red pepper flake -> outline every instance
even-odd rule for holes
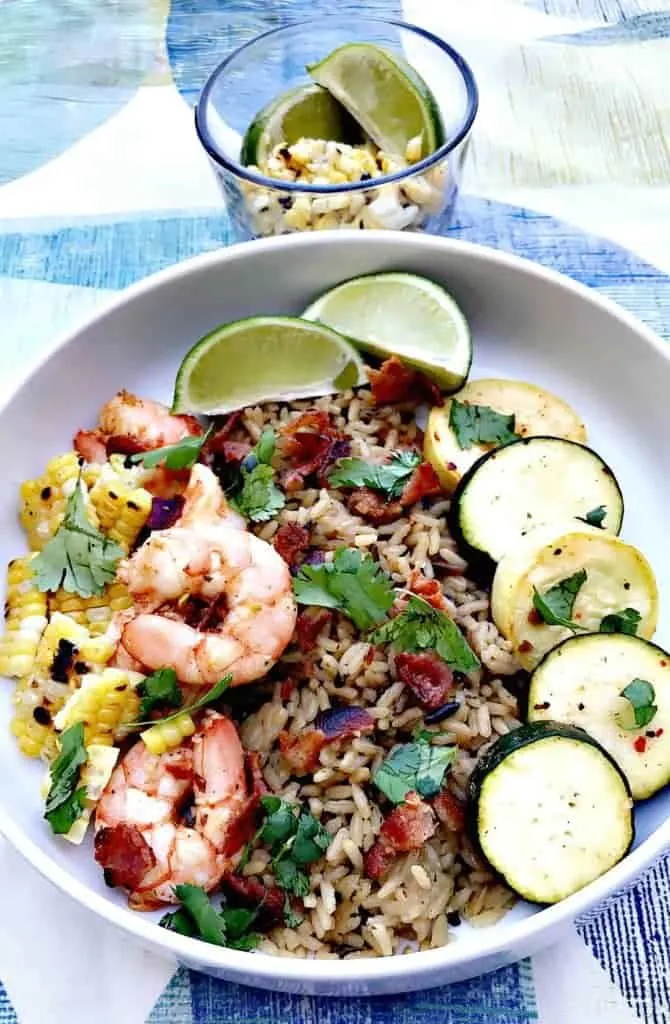
[[[518,652],[523,654],[524,653],[529,653],[533,648],[533,644],[526,640],[518,646]]]
[[[665,730],[661,727],[656,730],[656,737],[658,738],[663,735],[664,731]]]
[[[643,736],[639,736],[634,742],[633,746],[636,751],[641,754],[645,752],[647,745],[647,739]]]
[[[527,621],[532,625],[537,626],[541,625],[543,622],[542,618],[536,608],[532,608],[527,617]]]

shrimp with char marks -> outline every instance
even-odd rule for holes
[[[74,437],[74,448],[88,462],[105,462],[110,453],[132,454],[148,451],[175,444],[190,436],[203,435],[204,429],[196,418],[188,415],[175,415],[163,404],[150,399],[141,398],[123,389],[101,408],[97,429],[91,430],[80,430]]]

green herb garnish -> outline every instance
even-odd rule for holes
[[[204,889],[189,883],[175,886],[175,893],[183,905],[178,911],[164,915],[160,922],[160,926],[186,936],[198,938],[212,944],[245,951],[253,950],[261,940],[261,934],[249,931],[257,916],[257,910],[253,910],[223,906],[221,911],[216,911]]]
[[[627,725],[619,721],[620,726],[629,731],[644,727],[652,721],[658,710],[655,700],[655,690],[651,683],[639,678],[634,678],[621,692],[620,696],[628,701],[634,712],[634,725]]]
[[[275,483],[275,471],[271,465],[276,446],[276,434],[272,428],[267,427],[263,431],[255,447],[241,463],[238,476],[226,492],[232,506],[251,522],[265,522],[277,514],[285,505],[285,496]]]
[[[161,726],[166,723],[174,720],[185,713],[193,713],[218,700],[229,686],[233,676],[228,674],[215,684],[201,697],[195,702],[182,706],[173,714],[156,720],[140,721],[129,723],[123,728],[127,731],[133,731],[144,727]],[[172,671],[169,669],[162,669],[158,671]]]
[[[580,516],[575,517],[579,520],[582,521],[591,526],[603,529],[603,523],[607,513],[606,506],[602,505],[588,511],[584,517]]]
[[[124,555],[123,549],[103,535],[87,518],[83,484],[80,478],[68,499],[63,520],[57,531],[31,563],[33,576],[40,591],[56,591],[62,588],[69,593],[76,593],[82,597],[89,597],[101,594],[106,586],[114,580],[118,563]]]
[[[392,643],[397,650],[406,652],[435,651],[453,670],[468,673],[478,668],[480,663],[459,628],[447,615],[413,594],[403,612],[381,626],[368,638],[372,644]]]
[[[49,822],[52,830],[55,834],[67,834],[84,809],[86,794],[86,787],[78,787],[82,766],[89,760],[84,741],[84,722],[79,722],[64,731],[60,738],[60,752],[50,766],[51,785],[46,800],[44,816]]]
[[[515,432],[515,416],[497,412],[489,406],[465,403],[453,399],[450,406],[449,425],[461,449],[467,449],[480,444],[504,444],[519,439],[519,435]]]
[[[405,450],[393,453],[390,460],[383,464],[374,464],[361,459],[353,458],[341,458],[329,476],[329,484],[334,487],[367,487],[383,493],[389,498],[394,499],[400,496],[414,471],[422,461],[421,453],[413,450]]]
[[[191,468],[198,461],[202,449],[212,432],[214,426],[210,426],[205,433],[195,436],[189,435],[175,444],[131,455],[129,460],[133,463],[142,463],[146,469],[154,469],[163,463],[167,469],[176,470]]]
[[[394,592],[392,580],[370,556],[363,556],[359,550],[341,548],[336,551],[332,562],[318,565],[304,565],[293,579],[293,590],[298,603],[338,609],[348,616],[359,630],[366,630],[383,621],[394,601]]]
[[[446,773],[456,757],[457,751],[456,747],[436,747],[423,740],[396,747],[379,767],[373,776],[372,781],[383,794],[394,804],[400,804],[404,802],[409,792],[415,792],[425,799],[436,796],[442,788]]]
[[[542,596],[535,586],[533,590],[533,606],[546,624],[565,627],[575,632],[586,629],[571,619],[577,594],[587,579],[587,574],[585,570],[581,570],[548,589]]]
[[[602,618],[598,632],[605,633],[617,633],[634,636],[637,635],[638,626],[641,620],[641,614],[634,608],[627,607],[620,612],[611,613]]]
[[[166,706],[177,708],[181,708],[183,700],[183,693],[177,681],[176,671],[170,667],[164,667],[151,674],[138,684],[136,692],[141,698],[139,710],[140,719],[147,719],[157,707]]]

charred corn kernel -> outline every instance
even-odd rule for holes
[[[108,477],[103,473],[90,492],[90,500],[96,512],[101,530],[128,552],[131,548],[150,514],[152,505],[152,495],[141,487],[129,487],[121,476]]]
[[[0,674],[15,677],[25,676],[32,671],[33,666],[40,640],[47,624],[47,595],[38,590],[32,575],[31,563],[35,555],[29,555],[9,562],[7,573],[7,593],[5,611],[5,631],[0,643]]]
[[[105,588],[102,594],[86,598],[60,590],[50,596],[50,607],[53,615],[57,610],[88,629],[90,633],[97,636],[105,633],[115,612],[131,607],[132,601],[124,584],[119,582],[114,582]]]
[[[84,626],[77,623],[72,617],[55,611],[45,629],[36,652],[35,665],[36,674],[45,677],[60,675],[59,682],[66,682],[69,671],[78,656],[80,645],[91,638]]]
[[[49,708],[56,705],[64,699],[63,695],[67,693],[67,686],[49,685],[28,675],[17,683],[12,699],[15,709],[10,726],[10,730],[17,740],[21,752],[30,757],[40,757],[50,761],[56,753],[56,737]]]
[[[79,458],[76,452],[72,451],[52,458],[48,464],[43,477],[23,482],[20,488],[20,502],[19,519],[27,534],[30,548],[39,551],[56,532],[62,522],[68,497],[72,494],[77,482],[81,468]],[[89,504],[88,510],[90,522],[96,526],[97,522],[94,510]]]
[[[110,779],[119,755],[119,749],[91,743],[87,748],[88,759],[81,769],[78,785],[86,788],[85,802],[82,812],[69,831],[58,837],[79,846],[86,834],[92,813]],[[45,801],[51,787],[51,775],[47,773],[41,785],[41,796]]]
[[[422,136],[419,134],[408,141],[405,152],[405,158],[408,163],[416,163],[421,159],[423,147]]]
[[[180,745],[184,739],[192,735],[195,731],[195,724],[190,714],[186,710],[169,721],[160,722],[141,733],[141,737],[151,754],[159,755]]]
[[[115,739],[123,737],[126,725],[137,720],[139,712],[139,698],[136,692],[137,685],[144,677],[138,673],[107,667],[96,673],[91,673],[84,677],[80,688],[71,695],[54,719],[55,728],[61,732],[80,721],[84,723],[85,745],[96,744],[111,746]]]

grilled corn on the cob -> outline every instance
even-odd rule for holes
[[[23,677],[31,672],[40,640],[47,624],[47,596],[36,587],[32,577],[31,562],[35,555],[29,555],[24,557],[15,559],[8,564],[7,579],[7,593],[5,609],[5,632],[0,642],[0,674],[15,677]]]
[[[125,727],[139,717],[139,698],[136,692],[137,685],[144,677],[138,673],[107,667],[96,673],[90,673],[83,678],[81,686],[69,698],[54,719],[55,728],[61,732],[79,722],[83,722],[86,747],[92,744],[111,746],[117,738],[122,738],[125,733]]]
[[[195,726],[192,717],[188,711],[184,711],[168,721],[157,723],[141,733],[141,737],[150,752],[155,755],[159,755],[178,746],[186,738],[194,734]]]

